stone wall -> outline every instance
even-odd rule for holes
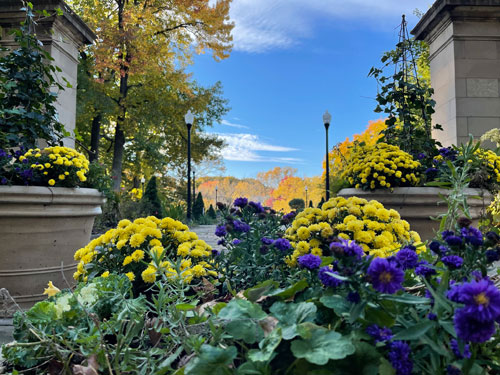
[[[436,111],[432,121],[443,126],[444,132],[436,131],[433,135],[445,145],[467,142],[470,134],[477,138],[492,128],[500,128],[500,0],[437,0],[412,32],[416,37],[429,43],[430,49],[431,84],[435,91]]]
[[[36,10],[46,9],[49,13],[53,13],[54,9],[59,8],[65,13],[61,16],[46,18],[39,22],[36,28],[37,36],[42,42],[45,48],[54,59],[53,64],[59,67],[63,72],[57,74],[57,79],[62,86],[66,86],[63,76],[69,82],[72,87],[59,92],[56,108],[59,115],[59,120],[72,135],[75,129],[77,84],[77,70],[79,49],[82,45],[92,43],[96,36],[85,24],[62,0],[39,0],[33,2]],[[11,29],[17,27],[24,18],[24,14],[20,10],[22,3],[18,0],[0,0],[0,20],[1,34],[0,45],[11,48],[15,48],[14,38],[10,33]],[[65,146],[74,147],[75,143],[74,138],[70,137],[64,140]]]

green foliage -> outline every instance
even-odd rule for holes
[[[152,176],[148,182],[143,196],[140,203],[142,214],[149,216],[164,217],[164,210],[158,194],[157,180],[155,176]]]
[[[42,47],[42,43],[34,36],[35,18],[32,7],[29,2],[23,9],[27,13],[20,29],[14,29],[15,40],[19,48],[0,57],[0,148],[8,149],[23,146],[27,148],[35,148],[38,139],[45,139],[49,145],[60,144],[63,136],[69,135],[58,120],[55,105],[58,95],[50,90],[53,87],[61,91],[65,88],[55,79],[55,74],[62,71],[50,63],[54,60]]]
[[[321,208],[322,206],[325,202],[325,201],[324,197],[321,197],[321,199],[317,206],[317,208]]]
[[[305,203],[303,199],[299,198],[295,198],[291,200],[290,200],[288,204],[289,204],[290,208],[294,210],[299,211],[303,210],[305,207]]]
[[[371,67],[369,75],[375,78],[379,84],[379,91],[376,98],[378,104],[374,112],[383,113],[388,117],[386,121],[387,126],[382,141],[399,146],[403,150],[415,156],[423,151],[436,153],[436,149],[439,144],[432,137],[431,117],[434,112],[435,102],[432,98],[433,90],[429,85],[428,74],[428,46],[423,42],[408,38],[406,22],[403,18],[399,41],[396,45],[396,49],[385,53],[381,59],[382,68]],[[440,130],[442,126],[436,125],[433,129]],[[385,70],[391,72],[389,76],[385,75]]]
[[[207,216],[212,219],[216,219],[217,218],[215,210],[212,204],[210,204],[209,209],[207,211]]]
[[[202,217],[204,212],[204,203],[203,198],[201,192],[198,192],[198,193],[195,200],[193,204],[192,211],[194,219],[196,220]]]

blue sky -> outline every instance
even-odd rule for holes
[[[373,112],[377,88],[375,80],[367,77],[370,67],[378,65],[383,52],[393,48],[397,41],[401,14],[407,14],[410,30],[418,20],[413,14],[414,9],[428,10],[433,0],[233,0],[231,17],[235,23],[233,52],[229,58],[221,62],[215,62],[209,54],[197,56],[192,70],[197,81],[206,86],[221,81],[231,109],[222,122],[207,131],[218,135],[226,141],[227,146],[222,152],[227,175],[239,177],[253,177],[260,171],[265,171],[277,166],[290,166],[298,169],[298,176],[309,177],[320,174],[325,152],[325,132],[321,117],[327,108],[333,116],[329,132],[330,147],[365,129],[369,121],[379,119],[380,115]]]

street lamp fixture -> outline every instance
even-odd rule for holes
[[[323,114],[323,122],[325,127],[326,137],[326,163],[325,184],[326,201],[328,201],[330,197],[329,174],[329,157],[328,136],[328,129],[332,118],[331,114],[327,111]]]
[[[146,182],[144,175],[141,179],[142,190],[142,194],[144,194],[144,188],[145,180]]]
[[[218,188],[216,185],[215,190],[215,202],[216,208],[217,210],[218,195]]]
[[[191,221],[191,162],[191,130],[194,120],[194,116],[189,109],[184,118],[187,128],[188,133],[187,148],[187,154],[188,158],[187,167],[187,219]]]
[[[305,189],[305,193],[306,197],[305,206],[307,209],[308,205],[308,188],[306,185]]]

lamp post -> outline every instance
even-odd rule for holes
[[[305,205],[306,209],[308,206],[308,188],[306,185],[305,190],[305,194],[306,198]]]
[[[141,179],[142,189],[142,194],[144,194],[144,185],[145,183],[145,179],[144,175]]]
[[[215,202],[216,208],[217,210],[217,205],[218,199],[217,194],[218,196],[218,188],[216,185],[215,190]]]
[[[323,122],[325,127],[326,135],[326,166],[325,185],[326,201],[328,201],[330,197],[329,176],[329,158],[328,137],[328,130],[331,120],[332,116],[331,115],[327,110],[323,115]]]
[[[195,172],[193,169],[193,179],[192,184],[193,184],[192,188],[193,194],[193,205],[196,198],[195,183]]]
[[[187,221],[191,220],[191,162],[191,130],[194,119],[194,117],[190,109],[185,116],[185,122],[188,130],[187,151],[188,160],[187,167],[187,175],[188,179],[187,184]]]

